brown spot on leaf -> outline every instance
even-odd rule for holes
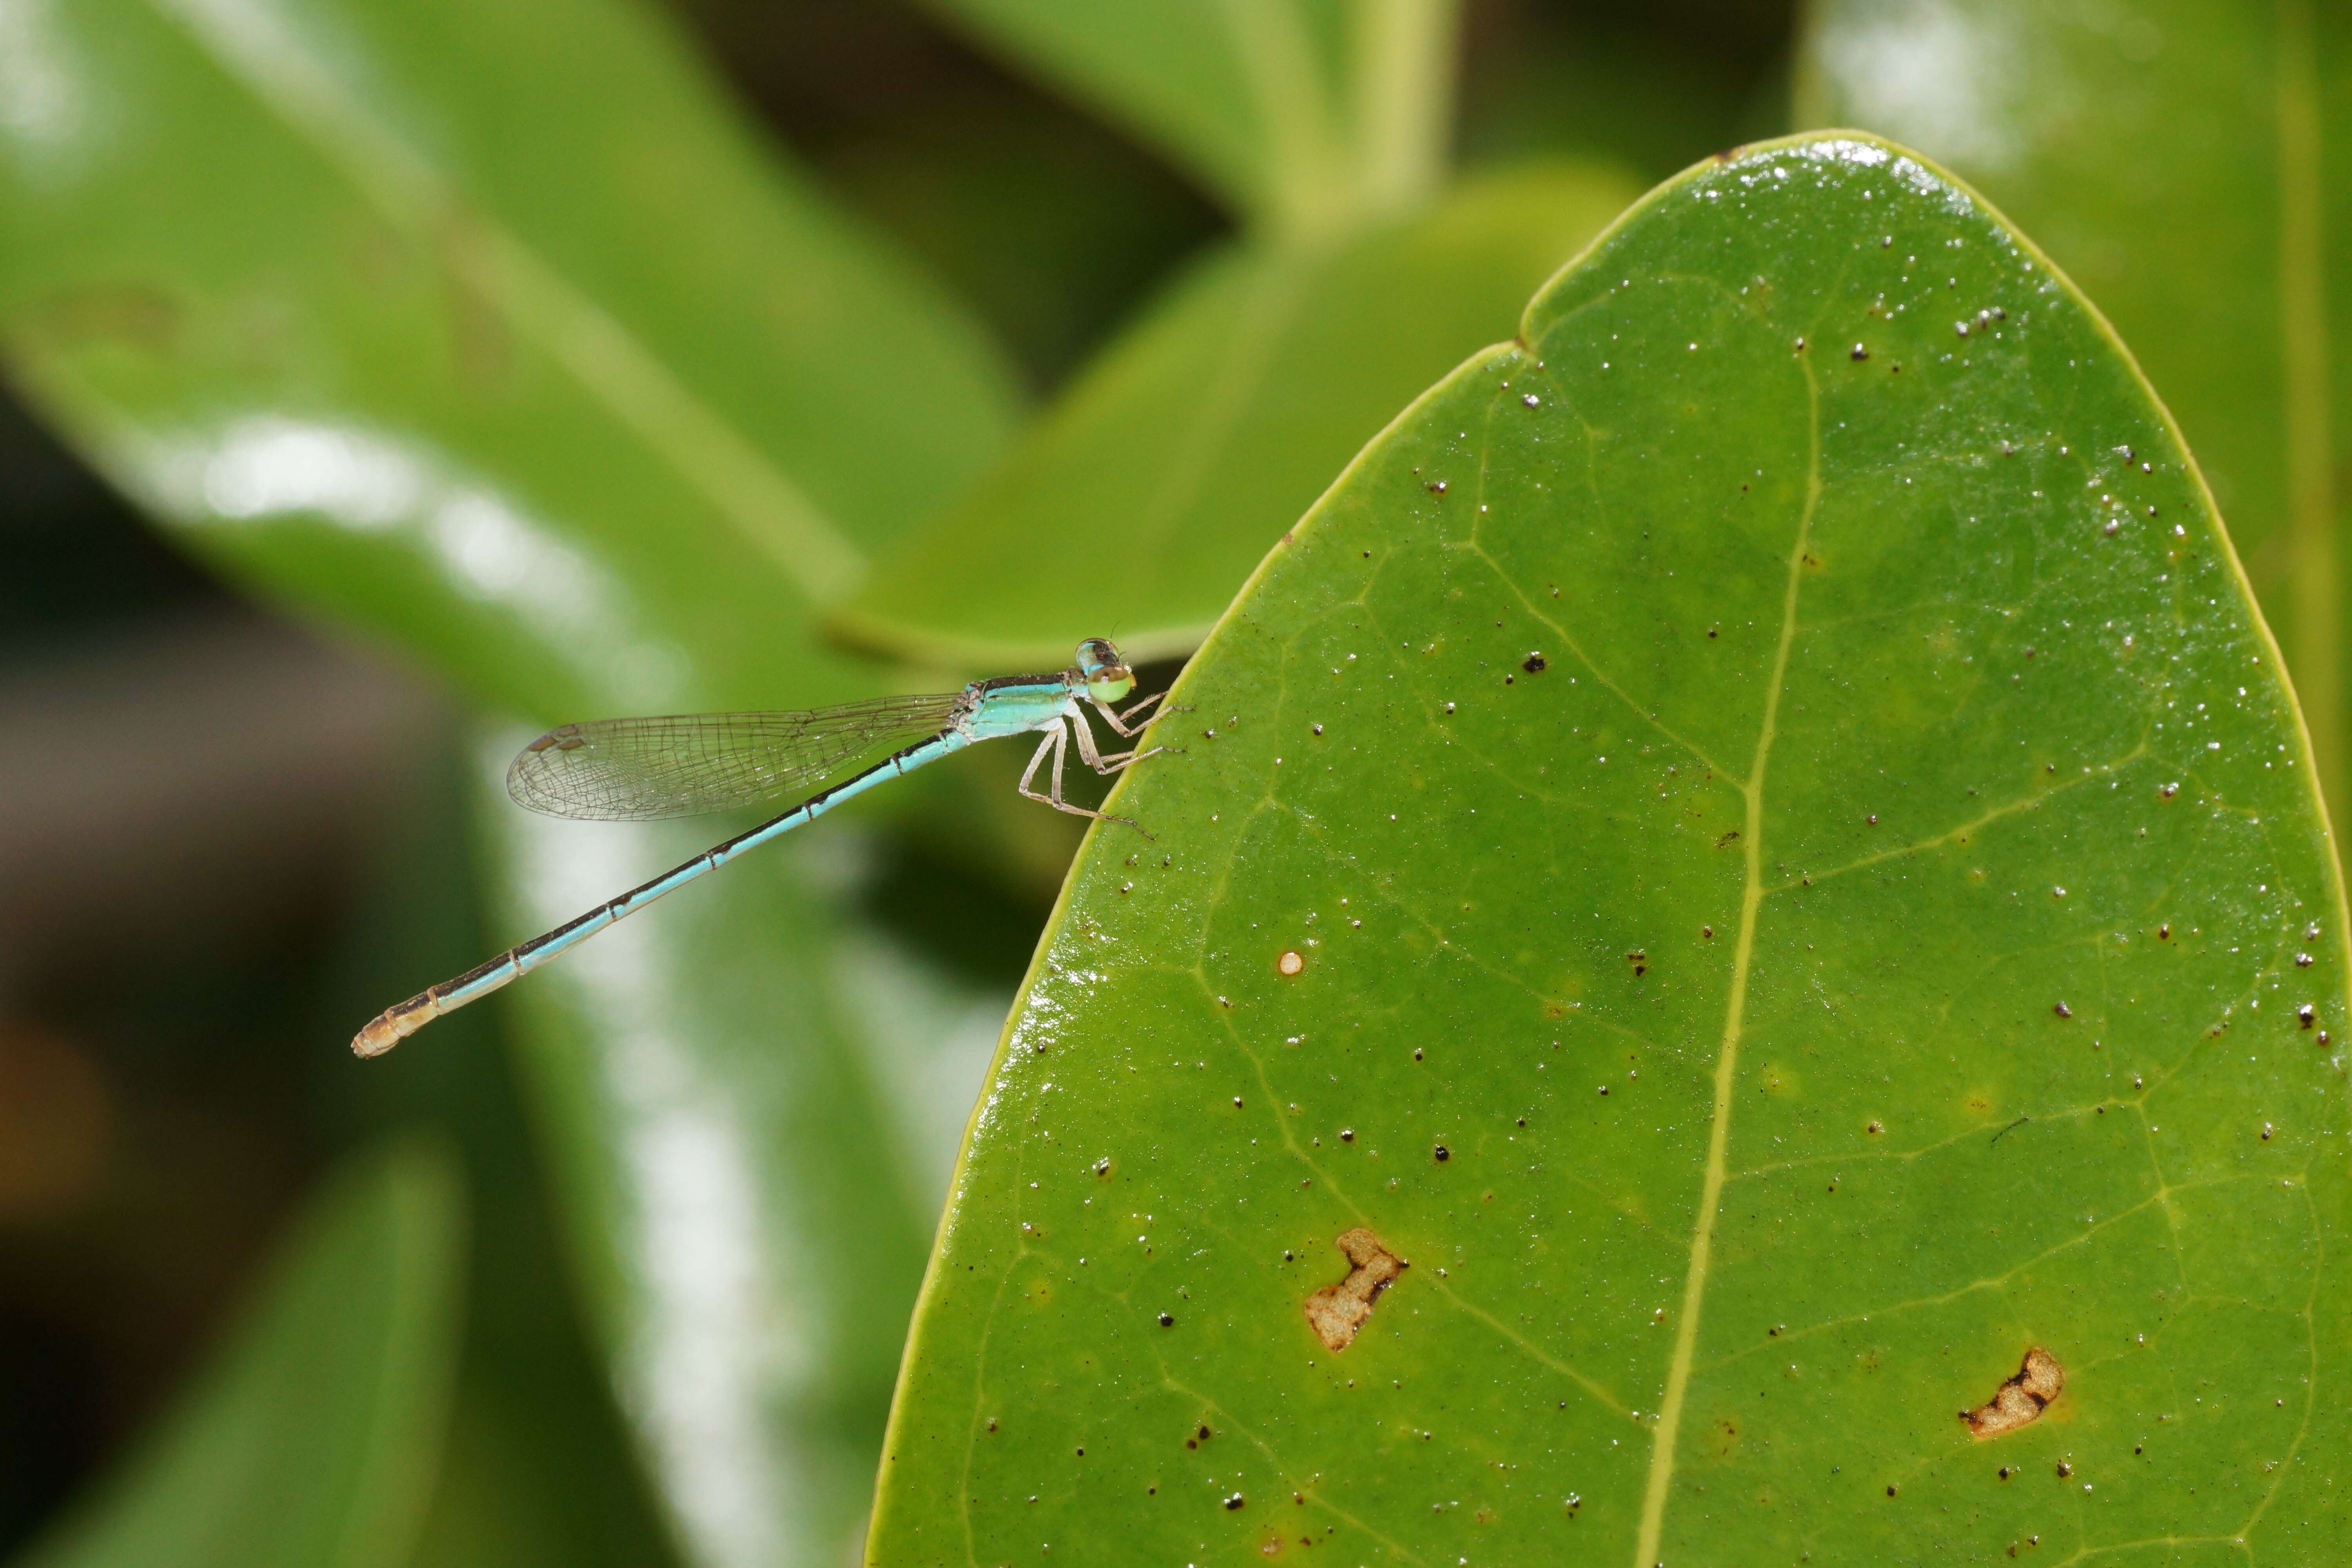
[[[1328,1349],[1335,1352],[1346,1350],[1371,1311],[1376,1299],[1409,1265],[1390,1250],[1369,1227],[1357,1226],[1335,1237],[1335,1244],[1353,1266],[1344,1280],[1314,1292],[1304,1304],[1305,1315]]]
[[[2001,1384],[1992,1400],[1972,1411],[1962,1411],[1959,1415],[1978,1439],[1996,1436],[2034,1422],[2063,1388],[2065,1375],[2060,1363],[2043,1347],[2030,1348],[2018,1373]]]

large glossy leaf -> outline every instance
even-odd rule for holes
[[[686,890],[515,988],[523,1063],[544,1114],[580,1274],[650,1468],[696,1561],[725,1568],[842,1563],[863,1528],[891,1387],[948,1163],[1004,1013],[1006,997],[955,982],[868,923],[844,918],[844,896],[863,878],[858,825],[828,821]],[[503,737],[485,752],[486,817],[513,936],[548,927],[708,847],[725,830],[704,820],[631,826],[560,822],[515,811],[496,783],[510,747]]]
[[[868,552],[958,492],[1007,429],[1008,378],[990,349],[945,301],[749,142],[667,31],[625,0],[404,5],[362,0],[89,0],[12,13],[0,100],[0,351],[37,405],[118,482],[206,553],[303,606],[390,633],[495,700],[545,716],[687,702],[777,705],[871,688],[872,674],[808,644],[805,606],[855,581]]]
[[[1636,194],[1626,177],[1603,169],[1553,167],[1489,176],[1465,184],[1423,218],[1331,247],[1273,244],[1230,249],[1187,276],[1086,374],[973,498],[906,543],[837,618],[855,637],[980,670],[1057,667],[1077,637],[1109,633],[1134,657],[1167,658],[1193,648],[1259,557],[1396,409],[1475,346],[1507,334],[1528,295]]]
[[[2109,12],[2005,0],[1924,5],[1906,0],[1822,0],[1811,9],[1799,112],[1812,123],[1865,124],[1946,160],[2036,234],[2129,342],[2197,452],[2286,655],[2305,709],[2333,809],[2344,813],[2345,586],[2336,473],[2352,451],[2352,428],[2334,411],[2352,405],[2352,271],[2342,239],[2352,218],[2352,185],[2331,174],[2352,142],[2352,35],[2341,9],[2301,3],[2253,7],[2219,0],[2158,0]]]
[[[463,1220],[455,1163],[438,1145],[412,1142],[359,1157],[334,1176],[289,1233],[240,1321],[168,1417],[102,1490],[19,1562],[29,1568],[400,1568],[415,1541],[439,1452],[456,1350]]]
[[[931,0],[932,5],[1107,116],[1148,137],[1241,210],[1274,229],[1324,230],[1361,216],[1409,206],[1432,190],[1442,170],[1449,118],[1457,0]]]
[[[2352,1544],[2339,1473],[2352,1411],[2345,1302],[2347,916],[2304,740],[2275,657],[2187,450],[2115,337],[2036,251],[1963,186],[1884,143],[1831,137],[1752,148],[1663,185],[1531,305],[1519,339],[1475,357],[1398,420],[1275,552],[1180,680],[1150,759],[1111,798],[1158,837],[1097,830],[1036,963],[970,1138],[896,1405],[871,1562],[1118,1560],[1702,1563],[2331,1560]]]

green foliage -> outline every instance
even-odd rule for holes
[[[1442,175],[1456,0],[1264,0],[1253,5],[1201,5],[1190,0],[930,0],[1000,48],[1148,137],[1267,228],[1295,235],[1346,226],[1361,214],[1407,207],[1427,195]]]
[[[100,4],[56,14],[33,37],[58,71],[57,122],[13,142],[0,204],[20,240],[0,262],[0,327],[16,373],[109,474],[199,550],[305,609],[372,629],[445,668],[478,699],[547,719],[651,707],[785,706],[891,685],[889,673],[822,647],[808,633],[812,598],[853,579],[865,555],[957,491],[1003,441],[1011,408],[998,352],[907,267],[744,136],[663,28],[626,5],[315,6],[291,12]],[[903,1137],[873,1138],[835,1090],[867,1072],[867,1019],[825,1026],[772,995],[760,1034],[742,1035],[740,1013],[671,1015],[664,1043],[740,1068],[781,1029],[835,1075],[741,1138],[784,1166],[759,1191],[668,1191],[656,1228],[711,1196],[752,1204],[720,1242],[793,1253],[789,1271],[747,1270],[727,1300],[735,1362],[685,1363],[712,1323],[642,1309],[612,1201],[676,1169],[645,1156],[663,1106],[608,1108],[573,1092],[595,1058],[523,1058],[559,1160],[562,1199],[620,1384],[646,1396],[639,1436],[686,1541],[709,1561],[748,1538],[798,1560],[835,1561],[864,1507],[904,1312],[919,1276],[929,1181],[901,1177]],[[568,1438],[530,1430],[551,1387],[519,1361],[468,1371],[453,1443],[465,1473],[440,1489],[426,1546],[438,1556],[549,1550],[568,1523],[528,1512],[566,1490],[531,1476]],[[682,1379],[712,1371],[743,1383],[732,1511],[698,1507],[691,1484],[709,1431],[676,1429]],[[727,919],[743,976],[765,974],[780,864],[691,911]],[[836,955],[831,920],[807,912],[806,966]],[[756,1108],[756,1085],[729,1078],[718,1098]]]
[[[329,1182],[289,1234],[248,1308],[205,1373],[102,1493],[25,1561],[40,1568],[395,1568],[410,1560],[440,1452],[461,1292],[462,1219],[457,1173],[446,1150],[411,1142],[358,1158]]]
[[[1978,1562],[2032,1537],[2055,1559],[2191,1541],[2297,1562],[2342,1549],[2332,1458],[2347,1436],[2343,1295],[2345,908],[2304,738],[2278,663],[2187,450],[2119,343],[2037,251],[1964,189],[1883,143],[1799,139],[1706,165],[1656,190],[1531,304],[1517,340],[1475,357],[1392,425],[1268,560],[1176,685],[1160,757],[1112,795],[1155,837],[1098,827],[1083,852],[1011,1025],[957,1183],[893,1423],[871,1561],[1240,1557],[1327,1546],[1339,1561],[1538,1560],[1889,1563],[1936,1549]],[[1339,1349],[1308,1319],[1358,1226],[1409,1265]],[[2038,1345],[2063,1367],[2063,1388],[2036,1420],[1980,1438],[1954,1412],[1988,1404]]]
[[[2345,792],[2345,564],[2336,540],[2342,509],[2336,476],[2352,453],[2352,426],[2330,412],[2352,405],[2352,275],[2339,237],[2352,216],[2352,189],[2326,157],[2352,133],[2352,36],[2340,11],[2299,1],[2255,7],[2188,0],[2111,15],[2013,0],[1979,0],[1932,9],[1871,0],[1823,0],[1813,8],[1799,112],[1806,124],[1861,124],[1918,147],[1972,179],[2034,235],[2113,321],[2184,427],[2295,677],[2335,813],[2352,805]]]
[[[31,68],[51,72],[47,116],[15,138],[0,195],[12,242],[0,256],[0,333],[15,372],[115,481],[197,548],[256,584],[428,656],[479,698],[546,718],[624,708],[793,704],[872,690],[872,669],[814,647],[803,632],[808,604],[855,581],[866,554],[959,491],[1003,440],[1010,384],[995,352],[952,307],[744,136],[666,32],[633,6],[608,4],[181,5],[87,0],[31,29]]]
[[[1080,637],[1112,631],[1137,658],[1179,658],[1192,647],[1255,560],[1398,407],[1475,346],[1503,334],[1525,297],[1634,194],[1626,178],[1602,164],[1525,168],[1469,182],[1431,206],[1440,145],[1450,7],[1434,0],[1379,0],[1349,7],[1304,0],[1222,8],[1141,0],[1115,10],[1047,0],[952,0],[945,7],[1087,99],[1121,100],[1141,128],[1221,186],[1255,222],[1248,238],[1190,268],[1060,398],[985,484],[886,561],[834,619],[853,641],[967,671],[1051,666]],[[1049,563],[1104,560],[1079,592]]]
[[[1063,300],[1047,253],[1088,228],[1192,234],[1075,155],[1043,177],[1034,142],[965,136],[937,163],[799,165],[748,132],[667,25],[625,0],[68,0],[0,24],[0,355],[27,400],[177,540],[275,601],[410,655],[478,703],[478,894],[495,946],[573,914],[726,831],[527,820],[493,791],[513,725],[638,710],[793,706],[1060,661],[1080,634],[1196,663],[1122,802],[1160,836],[1094,835],[986,1086],[899,1387],[872,1562],[1234,1557],[1307,1538],[1391,1558],[1836,1559],[2147,1542],[2304,1562],[2342,1552],[2324,1458],[2343,1443],[2342,1310],[2322,1286],[2340,1187],[2344,925],[2294,707],[2189,458],[2117,343],[2023,239],[1937,175],[1795,145],[1671,183],[1548,287],[1647,176],[1780,89],[1617,29],[1473,66],[1504,86],[1454,123],[1457,8],[1443,0],[929,0],[940,19],[1150,147],[1224,204],[1238,234],[1183,263],[1023,425],[1009,365],[1061,366],[1134,286],[1094,277]],[[762,854],[339,1084],[374,1117],[461,1120],[477,1238],[472,1309],[455,1311],[456,1177],[415,1144],[339,1180],[248,1325],[152,1440],[33,1561],[839,1563],[857,1539],[947,1163],[1021,955],[1074,840],[979,755]],[[2337,708],[2326,134],[2342,118],[2331,21],[2162,0],[2127,26],[1998,0],[1934,9],[1825,0],[1799,56],[1807,113],[1866,119],[1979,175],[2121,326],[2216,474],[2332,756]],[[413,988],[479,956],[446,823],[371,887],[371,961]],[[1325,1351],[1301,1310],[1362,1224],[1411,1261],[1352,1346]],[[2038,1342],[2066,1366],[2066,1391],[2030,1428],[1978,1443],[1958,1426]],[[521,1138],[499,1074],[435,1068],[505,1033],[535,1125]],[[1888,61],[1987,89],[1962,124]],[[960,300],[847,208],[846,191],[920,243]],[[1450,181],[1452,143],[1513,163]]]
[[[435,1050],[398,1054],[372,1073],[352,1073],[321,1052],[319,1077],[332,1085],[341,1121],[360,1129],[434,1127],[464,1163],[468,1197],[466,1309],[439,1471],[412,1561],[442,1568],[477,1563],[508,1568],[656,1568],[678,1562],[657,1489],[648,1486],[614,1398],[614,1375],[590,1325],[581,1322],[558,1223],[577,1205],[573,1193],[544,1168],[540,1149],[564,1126],[556,1115],[530,1116],[524,1092],[536,1086],[521,1060],[501,1050],[498,1018],[486,1007],[447,1021]],[[452,973],[478,961],[485,940],[472,913],[476,890],[450,870],[466,863],[467,785],[453,758],[442,758],[435,779],[398,811],[364,880],[364,917],[333,984],[340,1002],[320,1008],[320,1033],[415,984],[417,973]]]
[[[885,562],[837,619],[857,639],[977,671],[1057,667],[1080,637],[1113,630],[1130,657],[1161,659],[1191,651],[1265,549],[1396,411],[1476,345],[1506,336],[1528,294],[1636,194],[1624,177],[1599,168],[1535,169],[1473,180],[1414,222],[1377,227],[1345,244],[1244,246],[1219,253],[1187,275],[1068,392],[987,484]],[[1079,579],[1064,563],[1092,567]]]

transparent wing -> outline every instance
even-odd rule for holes
[[[806,711],[731,713],[620,719],[564,725],[538,738],[515,757],[507,775],[508,793],[519,805],[549,816],[592,820],[640,820],[695,815],[767,801],[784,795],[807,791],[870,753],[886,753],[945,729],[962,698],[961,693],[885,698]]]

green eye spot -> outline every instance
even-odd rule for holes
[[[1076,671],[1083,678],[1087,697],[1097,703],[1114,703],[1132,691],[1136,682],[1117,646],[1106,638],[1089,638],[1078,645],[1076,654]]]

